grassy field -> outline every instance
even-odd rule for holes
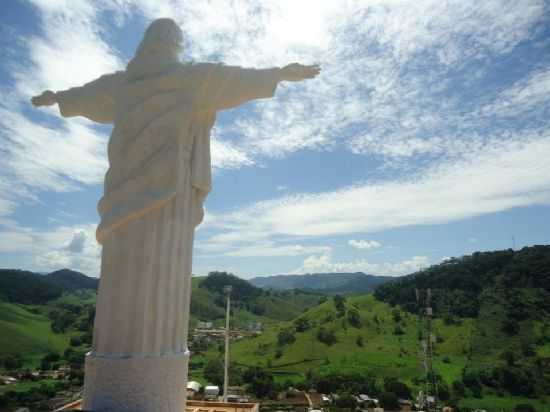
[[[37,366],[40,360],[46,353],[51,352],[62,353],[68,346],[71,333],[61,334],[56,334],[51,331],[51,324],[49,319],[40,313],[32,313],[29,307],[0,301],[0,346],[2,355],[13,354],[19,354],[24,355],[26,366],[32,367]],[[39,312],[44,308],[34,307]]]
[[[338,317],[332,299],[306,312],[303,316],[314,325],[303,333],[295,333],[296,342],[280,347],[276,344],[278,331],[292,327],[292,322],[281,322],[268,328],[261,336],[241,340],[234,343],[231,350],[232,359],[239,364],[250,366],[261,366],[268,369],[281,379],[301,379],[310,371],[318,373],[369,371],[378,377],[395,376],[411,383],[413,378],[423,374],[419,356],[418,325],[417,317],[402,311],[400,324],[405,334],[401,335],[394,335],[396,323],[392,317],[391,308],[387,304],[377,301],[371,294],[347,298],[347,307],[357,309],[361,318],[361,328],[352,327],[344,317]],[[439,373],[449,382],[459,378],[461,371],[465,364],[469,338],[473,322],[465,319],[461,325],[446,326],[440,321],[435,322],[436,333],[444,340],[438,347],[438,352],[449,358],[444,363],[442,355],[436,355],[435,365]],[[337,341],[334,345],[329,346],[317,340],[317,333],[320,326],[335,333]],[[360,336],[363,341],[363,347],[359,346],[357,342]],[[282,356],[277,358],[277,350],[282,350]],[[217,356],[213,351],[205,356]]]

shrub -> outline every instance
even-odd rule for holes
[[[347,313],[347,320],[348,322],[352,327],[359,328],[361,327],[361,320],[359,312],[355,309],[349,309]]]
[[[317,339],[321,342],[329,346],[330,346],[337,342],[337,339],[334,333],[335,332],[331,330],[327,330],[324,328],[320,328],[318,331],[317,335]]]
[[[294,321],[294,325],[297,332],[304,332],[309,329],[310,329],[311,325],[310,321],[308,319],[304,318],[299,318]]]
[[[536,412],[534,407],[532,405],[528,404],[517,404],[514,408],[514,412]]]
[[[277,337],[278,343],[279,346],[283,346],[285,345],[294,343],[296,339],[294,335],[291,330],[285,329],[284,329],[279,332]]]
[[[206,365],[203,372],[204,378],[210,383],[217,385],[223,385],[223,379],[224,371],[223,364],[220,360],[216,359],[210,359]]]
[[[379,397],[379,401],[382,408],[389,410],[399,410],[399,405],[398,398],[396,394],[392,392],[383,392]]]
[[[400,313],[399,309],[396,308],[392,310],[392,315],[394,322],[398,323],[399,322],[400,322],[402,318],[401,311]]]
[[[340,408],[350,408],[351,410],[355,409],[357,402],[356,398],[351,395],[348,393],[344,393],[340,395],[340,396],[336,401],[336,406]]]

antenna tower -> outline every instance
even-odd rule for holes
[[[419,339],[421,343],[422,349],[421,353],[423,366],[425,371],[425,389],[422,402],[424,405],[423,407],[429,412],[437,412],[438,396],[437,379],[433,367],[433,363],[435,336],[433,333],[433,324],[432,326],[433,311],[431,305],[431,289],[428,288],[424,294],[422,290],[415,289],[416,298],[419,311]]]

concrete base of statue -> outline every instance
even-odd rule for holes
[[[90,352],[86,357],[86,368],[83,409],[87,411],[104,412],[185,412],[185,406],[189,350],[182,353],[143,357],[113,357],[97,356]]]

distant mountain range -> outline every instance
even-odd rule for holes
[[[395,279],[394,277],[369,275],[362,272],[357,272],[353,273],[318,273],[299,275],[277,275],[262,277],[255,277],[248,281],[255,286],[266,289],[285,290],[293,289],[312,290],[318,292],[329,294],[341,294],[364,293],[373,291],[376,287],[382,284]]]

